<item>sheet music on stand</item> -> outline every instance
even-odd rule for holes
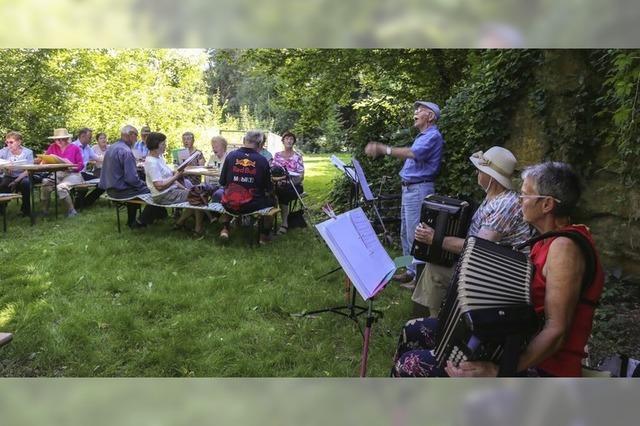
[[[361,208],[356,208],[316,225],[317,229],[362,298],[367,300],[379,293],[390,280],[397,266],[384,249],[375,232],[369,220]]]
[[[341,159],[334,155],[333,154],[330,158],[331,163],[350,178],[352,182],[357,183],[358,179],[355,170],[351,167],[347,166]]]
[[[367,201],[374,201],[375,197],[372,192],[369,185],[360,162],[354,158],[352,158],[352,163],[355,170],[358,181],[362,190],[363,195]]]

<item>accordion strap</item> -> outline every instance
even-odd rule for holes
[[[551,231],[532,238],[522,243],[515,247],[518,251],[527,246],[532,246],[537,242],[552,237],[567,237],[576,243],[579,247],[585,259],[585,269],[582,280],[580,296],[580,302],[593,307],[597,307],[598,303],[586,298],[584,295],[593,282],[596,270],[596,255],[592,245],[584,235],[577,231],[571,230],[566,230],[562,231]]]

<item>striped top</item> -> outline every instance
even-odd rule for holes
[[[481,228],[487,228],[501,234],[502,238],[497,242],[502,245],[510,246],[514,246],[529,239],[533,236],[533,228],[524,221],[521,207],[518,201],[518,197],[514,191],[505,191],[496,197],[490,200],[485,198],[473,216],[468,232],[468,236],[477,236]],[[529,251],[527,247],[524,251]]]

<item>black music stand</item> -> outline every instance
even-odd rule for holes
[[[383,313],[379,310],[373,309],[373,297],[367,301],[367,306],[361,306],[356,304],[356,292],[354,287],[349,278],[345,276],[345,295],[346,305],[341,305],[319,309],[303,313],[299,316],[304,317],[329,312],[343,316],[355,322],[363,339],[363,348],[361,356],[360,377],[366,377],[368,355],[370,336],[373,323],[378,319],[383,317]],[[366,313],[365,324],[365,328],[363,331],[358,317]],[[341,266],[317,278],[318,280],[331,274],[341,269]]]
[[[358,207],[359,203],[359,188],[358,179],[355,168],[352,164],[347,165],[341,160],[335,156],[331,156],[331,161],[334,166],[340,170],[351,184],[350,190],[349,207],[350,210]]]
[[[363,349],[361,359],[360,374],[363,378],[366,374],[369,345],[372,325],[379,318],[383,318],[383,312],[373,309],[373,301],[375,297],[382,289],[382,277],[388,278],[396,269],[396,263],[391,260],[378,239],[370,222],[360,207],[330,219],[316,226],[319,233],[340,264],[342,266],[320,276],[317,280],[325,277],[344,267],[345,274],[345,288],[346,304],[305,312],[299,315],[304,316],[327,312],[335,313],[350,319],[356,323],[363,338]],[[356,303],[356,289],[368,305],[362,306]],[[360,324],[359,317],[366,314],[364,331]],[[362,280],[362,272],[368,277],[366,281]],[[347,251],[343,251],[346,246],[350,247]],[[356,246],[350,244],[357,241]],[[352,282],[351,279],[359,280]]]
[[[355,171],[358,185],[361,189],[365,201],[373,210],[376,218],[381,227],[383,234],[383,241],[390,241],[390,236],[388,230],[387,230],[383,220],[375,203],[379,197],[374,196],[369,185],[362,167],[358,159],[352,158],[352,165]]]

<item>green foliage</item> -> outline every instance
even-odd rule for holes
[[[594,325],[589,350],[591,360],[595,362],[616,352],[624,353],[637,358],[640,354],[640,336],[637,332],[637,325],[640,318],[640,286],[627,280],[617,272],[607,275],[603,292],[599,305],[595,310]]]
[[[253,64],[253,72],[268,73],[276,83],[272,106],[280,111],[293,111],[294,124],[281,128],[292,128],[302,136],[302,142],[312,149],[332,149],[338,143],[348,150],[363,146],[363,140],[354,140],[354,135],[365,133],[359,129],[367,118],[369,108],[378,108],[381,104],[389,112],[394,111],[395,115],[402,116],[405,124],[416,99],[427,97],[441,103],[449,94],[450,88],[462,74],[468,52],[414,49],[278,49],[259,49],[247,51],[244,57]],[[395,126],[395,116],[383,120]],[[285,121],[276,119],[276,130],[280,130],[279,124]],[[407,114],[398,114],[401,110]],[[388,128],[382,133],[390,132]]]
[[[20,131],[24,137],[25,145],[35,148],[41,147],[47,144],[45,138],[51,135],[52,129],[58,127],[64,127],[70,110],[67,100],[77,77],[69,63],[59,60],[62,51],[52,50],[0,50],[0,121],[3,131],[14,130]]]
[[[617,156],[608,165],[612,169],[619,172],[621,177],[621,182],[625,187],[634,188],[640,181],[640,169],[638,165],[640,158],[640,133],[638,123],[640,79],[640,50],[612,50],[604,53],[600,59],[601,69],[607,75],[604,85],[605,93],[598,101],[602,111],[598,114],[608,120],[608,126],[602,129],[601,135],[605,138],[607,144],[616,150]]]
[[[459,194],[470,196],[476,193],[477,187],[474,169],[467,157],[479,150],[484,150],[495,145],[503,145],[509,137],[509,120],[514,112],[516,100],[523,94],[535,68],[541,61],[541,52],[520,50],[481,51],[470,71],[468,77],[454,89],[452,97],[448,99],[440,121],[440,128],[446,141],[446,151],[440,178],[438,182],[439,191],[450,194]]]
[[[120,127],[127,123],[139,126],[146,124],[168,135],[170,148],[181,144],[180,135],[187,130],[195,131],[196,136],[207,134],[206,129],[212,125],[213,114],[207,104],[205,86],[202,76],[203,59],[188,58],[172,50],[131,49],[121,50],[108,49],[22,50],[0,50],[0,106],[0,121],[5,131],[10,129],[21,131],[25,136],[25,145],[38,151],[43,150],[48,143],[46,139],[55,127],[67,127],[72,133],[81,127],[90,126],[97,132],[106,132],[111,140],[118,138]]]

